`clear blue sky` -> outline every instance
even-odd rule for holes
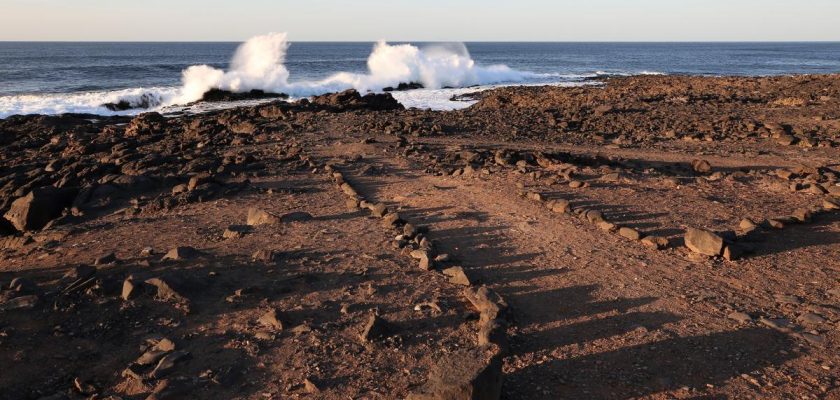
[[[482,40],[589,41],[617,41],[840,40],[840,0],[479,0],[292,0],[288,1],[252,0],[0,0],[0,40],[133,40],[166,41],[221,40],[240,41],[254,35],[273,31],[288,32],[291,40],[389,40],[478,41]]]

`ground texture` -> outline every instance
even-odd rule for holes
[[[0,121],[0,318],[0,399],[142,398],[509,399],[840,399],[840,76],[803,76],[777,78],[642,77],[614,79],[585,88],[505,88],[474,95],[480,102],[466,110],[447,112],[404,110],[387,95],[336,94],[294,104],[281,102],[194,116],[92,119],[87,115],[13,117]]]

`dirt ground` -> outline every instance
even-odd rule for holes
[[[509,346],[503,354],[501,399],[840,399],[840,75],[765,78],[642,77],[613,79],[585,88],[505,88],[478,94],[479,103],[463,111],[400,110],[383,97],[324,96],[305,104],[276,103],[195,116],[92,119],[88,116],[14,117],[0,122],[0,211],[11,221],[0,225],[0,399],[274,398],[403,399],[425,384],[438,358],[475,346],[480,317],[463,295],[463,285],[439,271],[460,265],[473,287],[488,286],[508,303],[504,331]],[[384,205],[421,230],[438,256],[432,272],[422,270],[410,252],[423,246],[351,200],[329,172],[334,168],[368,203]],[[9,216],[19,198],[48,186],[44,209],[56,211],[48,224],[21,230]],[[695,227],[723,239],[708,256],[690,248],[686,232]],[[381,335],[364,335],[373,316],[388,326]],[[249,210],[263,210],[270,223],[249,225]],[[137,288],[126,297],[126,279]],[[178,259],[164,256],[182,246]]]

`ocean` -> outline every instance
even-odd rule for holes
[[[663,74],[754,76],[840,72],[840,42],[788,43],[494,43],[436,44],[432,43],[390,44],[335,42],[286,42],[284,35],[256,37],[245,43],[188,43],[0,42],[0,118],[15,114],[30,113],[54,114],[68,112],[103,114],[130,114],[151,110],[167,112],[202,111],[201,105],[184,106],[200,97],[200,92],[212,86],[238,91],[258,89],[288,93],[294,98],[353,88],[363,91],[376,91],[408,81],[421,82],[426,88],[394,93],[408,107],[451,109],[468,106],[469,102],[450,102],[452,95],[500,85],[584,84],[593,78],[608,75]],[[151,100],[148,108],[115,112],[102,107],[104,103],[126,100],[137,104],[144,97]]]

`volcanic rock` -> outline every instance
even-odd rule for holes
[[[47,223],[60,216],[63,210],[71,204],[75,196],[75,191],[64,189],[60,189],[50,186],[34,189],[25,196],[14,201],[9,209],[4,216],[16,229],[22,232],[35,230],[43,228]]]

